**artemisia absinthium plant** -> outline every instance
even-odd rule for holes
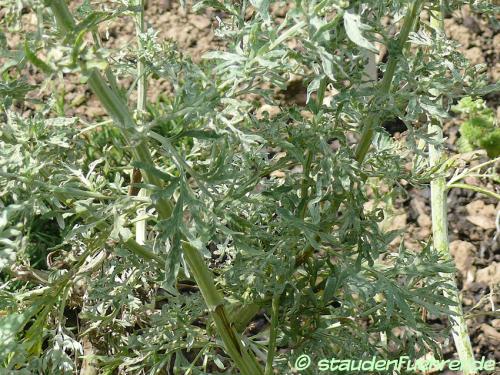
[[[0,45],[3,61],[1,91],[3,111],[0,130],[0,259],[2,271],[0,338],[0,362],[9,374],[91,374],[242,373],[291,373],[296,356],[307,352],[316,358],[396,358],[405,354],[415,359],[432,351],[439,357],[441,341],[448,333],[436,330],[421,317],[423,310],[436,317],[452,314],[442,273],[455,272],[451,262],[425,242],[418,251],[388,245],[403,233],[383,230],[384,205],[405,193],[406,186],[427,186],[434,170],[408,162],[423,151],[416,144],[433,142],[425,127],[432,117],[447,118],[450,104],[464,96],[479,97],[495,90],[457,50],[457,45],[429,26],[428,15],[440,9],[431,1],[204,1],[191,4],[195,12],[216,8],[217,35],[226,47],[207,53],[197,65],[171,41],[159,40],[146,16],[141,27],[142,1],[84,2],[0,1],[3,11]],[[95,124],[66,114],[76,103],[65,103],[62,88],[70,80],[91,90],[107,114]],[[102,31],[114,21],[138,22],[138,43],[114,49],[104,48]],[[172,89],[156,100],[136,105],[130,94],[159,80],[168,80]],[[307,86],[307,104],[302,108],[277,96],[293,78]],[[368,57],[386,48],[388,58],[379,63],[380,81],[369,81],[364,71]],[[405,141],[396,141],[381,127],[386,119],[400,118],[409,129]],[[142,182],[133,185],[144,193],[128,194],[132,169],[141,170]],[[247,328],[263,315],[270,321],[263,331]],[[486,2],[474,2],[473,10],[487,14],[495,12]],[[262,114],[263,104],[280,108],[276,115]],[[469,2],[448,1],[447,13]],[[27,28],[22,14],[35,18],[35,28]],[[287,6],[284,17],[272,11]],[[367,184],[384,188],[367,190]],[[120,83],[132,79],[130,88]]]

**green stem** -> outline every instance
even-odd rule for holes
[[[456,306],[450,306],[450,310],[454,313],[449,319],[452,333],[459,358],[463,366],[463,375],[469,375],[478,373],[474,370],[474,357],[465,319],[462,309],[462,304],[459,291],[456,285],[455,275],[450,273],[440,275],[451,287],[444,292],[445,296],[449,298],[455,302]],[[449,247],[447,209],[447,188],[446,181],[444,176],[438,176],[431,181],[431,207],[432,223],[433,243],[435,250],[441,254],[447,259],[451,259]],[[428,132],[435,141],[433,144],[429,144],[429,160],[430,168],[439,166],[442,161],[443,155],[442,149],[444,142],[443,135],[442,124],[433,119],[429,125]],[[441,18],[443,17],[443,13],[439,12],[436,18],[432,19],[431,23],[435,28],[437,33],[443,33]],[[441,0],[441,8],[443,8],[443,4]]]
[[[145,0],[136,0],[140,9],[136,17],[136,33],[138,46],[137,63],[137,75],[138,79],[137,86],[137,105],[136,107],[137,111],[136,115],[139,122],[142,123],[146,112],[147,88],[147,77],[143,60],[141,55],[144,49],[143,43],[141,39],[145,29],[144,11],[145,7]],[[135,225],[136,241],[141,244],[144,244],[146,239],[146,220],[139,220]],[[145,208],[138,209],[137,215],[140,216],[145,213]],[[147,191],[145,189],[141,189],[138,195],[146,195]],[[130,181],[133,181],[134,170],[131,171]]]
[[[226,350],[238,367],[243,375],[255,375],[262,374],[262,370],[254,357],[244,345],[227,317],[224,307],[224,301],[217,289],[214,283],[212,275],[206,266],[199,250],[186,241],[182,241],[183,252],[186,261],[200,290],[222,339]]]
[[[109,64],[108,64],[105,69],[104,73],[113,92],[120,93],[120,90],[118,84]],[[96,44],[97,48],[98,49],[102,48],[102,42],[97,31],[92,31],[92,35],[94,43]]]
[[[153,260],[158,264],[158,268],[161,269],[164,267],[165,260],[157,254],[153,252],[147,248],[143,245],[132,239],[128,239],[124,243],[128,250],[140,257],[146,260]]]
[[[401,57],[402,52],[407,41],[409,34],[413,28],[415,23],[418,18],[423,1],[421,0],[416,0],[406,14],[402,28],[398,38],[395,50],[390,52],[388,64],[377,93],[372,101],[377,100],[380,98],[385,101],[387,94],[389,94],[394,76],[396,71],[398,61]],[[371,144],[374,134],[374,125],[380,119],[380,115],[374,116],[374,111],[371,111],[367,118],[363,120],[364,126],[360,140],[357,146],[355,154],[356,160],[360,163],[364,160]]]
[[[390,91],[392,82],[394,77],[398,61],[408,39],[409,34],[413,28],[423,2],[422,0],[416,0],[406,14],[401,32],[397,41],[396,53],[392,52],[389,58],[386,71],[381,82],[377,93],[372,101],[380,97],[385,98]],[[373,127],[381,115],[374,115],[372,110],[372,115],[364,120],[365,123],[360,140],[356,148],[355,157],[359,164],[363,162],[373,139],[374,131]],[[296,263],[297,266],[303,264],[312,253],[312,246],[308,246],[298,257]],[[337,212],[340,206],[340,202],[336,202],[332,205],[331,212]]]
[[[253,318],[262,308],[256,303],[248,304],[234,303],[228,306],[228,313],[230,320],[233,324],[237,332],[243,332],[249,323]]]
[[[49,2],[49,3],[56,20],[58,26],[60,30],[66,33],[74,31],[76,25],[75,24],[73,17],[66,4],[65,0],[53,0]]]
[[[272,300],[271,323],[270,334],[266,364],[265,371],[265,375],[271,375],[273,372],[273,362],[276,350],[277,329],[278,325],[279,308],[280,300],[280,295],[275,295]]]
[[[135,123],[129,111],[127,106],[123,101],[106,83],[104,79],[96,69],[92,69],[88,76],[88,83],[93,92],[94,92],[108,113],[118,125],[128,143],[132,145],[132,153],[135,160],[139,161],[144,165],[153,165],[153,161],[145,140],[135,141],[139,136]],[[158,211],[161,218],[166,218],[170,217],[173,207],[172,203],[168,200],[164,199],[159,199],[156,205]],[[144,170],[144,178],[147,183],[160,187],[162,186],[162,181],[150,171]]]
[[[309,178],[310,170],[313,158],[313,154],[311,150],[307,150],[305,163],[303,167],[303,177],[301,187],[301,202],[299,206],[300,208],[300,215],[303,219],[305,217],[307,210],[307,198]]]
[[[141,40],[141,36],[145,30],[145,23],[144,16],[145,0],[137,0],[137,5],[141,8],[136,17],[136,33],[138,42],[139,54],[137,57],[137,75],[138,79],[137,88],[137,112],[138,118],[142,120],[144,114],[146,109],[147,80],[145,69],[145,65],[143,60],[140,55],[142,52],[144,47]]]
[[[455,314],[449,317],[452,333],[457,351],[460,359],[464,366],[463,373],[465,375],[476,374],[470,366],[474,358],[472,348],[467,330],[467,325],[465,321],[462,309],[462,305],[459,292],[457,288],[454,274],[443,274],[442,277],[453,287],[446,291],[445,296],[456,302],[457,306],[450,306],[450,310]],[[445,177],[437,177],[431,181],[431,199],[432,221],[433,243],[435,249],[449,259],[451,257],[449,247],[448,234],[446,192],[447,192]],[[429,158],[431,167],[439,164],[442,154],[440,146],[429,145]],[[443,140],[442,130],[441,125],[429,124],[429,133],[434,133],[434,140],[442,144]]]
[[[416,0],[406,14],[401,32],[397,40],[396,53],[391,51],[388,64],[377,93],[374,97],[371,102],[380,98],[384,99],[390,91],[392,83],[395,73],[398,61],[408,39],[409,34],[413,28],[418,17],[423,0]],[[363,122],[365,123],[360,140],[355,151],[355,159],[361,164],[364,160],[371,144],[374,134],[374,124],[379,120],[381,115],[374,115],[375,111],[371,111],[371,116],[366,118]],[[313,248],[310,245],[298,255],[296,262],[296,266],[303,264],[313,252]],[[336,202],[332,205],[331,212],[337,212],[340,206],[340,202]],[[319,235],[315,238],[319,241]]]

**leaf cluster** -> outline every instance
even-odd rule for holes
[[[285,1],[201,1],[194,4],[194,11],[212,7],[223,13],[217,34],[227,47],[207,53],[197,65],[171,41],[160,41],[152,28],[139,35],[140,45],[110,51],[102,47],[98,27],[106,28],[114,21],[137,15],[137,7],[129,1],[103,2],[99,6],[86,1],[75,13],[75,30],[61,34],[48,7],[37,8],[38,31],[29,42],[22,41],[9,55],[45,74],[43,83],[31,86],[20,79],[26,65],[11,64],[0,87],[5,115],[0,124],[0,266],[2,270],[0,340],[0,361],[11,373],[72,373],[90,361],[104,373],[212,373],[222,370],[237,373],[226,352],[182,248],[183,240],[193,244],[201,253],[230,312],[231,326],[238,327],[247,348],[263,358],[268,342],[267,323],[274,299],[278,298],[277,347],[274,363],[281,372],[290,371],[290,358],[303,353],[342,358],[378,355],[394,358],[403,353],[418,356],[432,349],[437,353],[443,335],[422,319],[424,308],[433,316],[451,314],[443,274],[453,272],[452,265],[425,242],[417,251],[392,244],[403,233],[383,228],[384,212],[379,202],[390,201],[405,193],[406,186],[424,186],[432,176],[425,165],[410,165],[416,155],[426,156],[420,144],[432,143],[426,125],[433,117],[446,118],[454,99],[493,90],[456,50],[456,45],[418,19],[409,41],[413,49],[396,49],[394,31],[383,23],[389,15],[397,25],[401,16],[413,3],[409,1],[286,1],[289,11],[281,18],[272,12]],[[168,81],[171,89],[149,103],[139,127],[122,112],[89,124],[86,119],[65,116],[66,104],[55,91],[45,103],[30,100],[53,80],[65,83],[74,73],[84,85],[96,70],[106,78],[106,88],[131,108],[138,79],[134,68],[137,60],[143,61],[149,82]],[[365,64],[379,43],[387,47],[389,56],[397,61],[391,88],[381,94],[379,84],[365,74]],[[376,136],[364,161],[356,158],[356,144],[368,120],[374,124]],[[302,107],[283,96],[294,79],[305,86],[306,103]],[[398,141],[385,131],[383,123],[398,117],[407,127],[406,138]],[[129,175],[134,167],[155,178],[134,184],[145,194],[128,195]],[[146,223],[145,244],[130,246],[139,222]],[[266,328],[256,333],[246,329],[259,312]],[[165,218],[157,208],[165,200],[172,204],[171,216]],[[151,156],[149,163],[137,159],[138,146],[146,147]],[[259,112],[265,104],[278,109],[275,115]],[[383,60],[377,67],[384,76],[390,65]],[[22,109],[35,103],[37,111],[23,113]],[[113,103],[101,103],[109,111]],[[434,10],[431,1],[423,8]]]

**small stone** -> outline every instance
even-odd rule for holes
[[[431,219],[428,214],[423,213],[418,216],[417,221],[420,227],[424,228],[428,228],[430,227],[432,223]]]
[[[494,262],[487,267],[479,270],[478,270],[476,274],[476,281],[483,284],[488,285],[496,285],[500,284],[500,263]]]
[[[445,19],[445,29],[450,38],[460,43],[462,47],[467,48],[470,44],[472,36],[467,27],[461,25],[457,25],[452,19]]]
[[[272,177],[279,178],[284,178],[286,175],[283,171],[277,170],[278,171],[274,171],[270,173],[271,178]]]
[[[400,213],[402,214],[395,215],[392,220],[389,226],[388,230],[396,230],[403,229],[406,227],[407,221],[407,214],[405,213]]]
[[[494,328],[487,324],[481,324],[481,329],[487,338],[492,341],[500,343],[500,332]]]
[[[192,15],[191,17],[190,15],[190,23],[200,30],[204,30],[210,27],[211,23],[210,19],[205,16],[196,15]]]
[[[474,259],[476,253],[476,249],[474,245],[465,241],[457,240],[450,243],[450,253],[454,258],[456,267],[462,275],[465,280],[470,270],[471,270]]]
[[[475,33],[479,33],[480,31],[480,27],[478,23],[474,18],[470,16],[466,16],[463,21],[463,25],[473,32]]]
[[[496,217],[497,211],[494,205],[487,205],[481,200],[476,200],[466,205],[466,209],[468,214],[467,220],[475,225],[479,226],[484,229],[494,229],[496,226]]]
[[[485,62],[482,50],[478,47],[473,47],[468,49],[463,52],[465,57],[470,61],[470,63],[474,65],[481,64]]]
[[[273,118],[277,116],[280,112],[281,111],[279,107],[277,106],[273,106],[266,104],[265,104],[256,110],[256,118],[259,120],[263,119],[267,116],[272,119]]]

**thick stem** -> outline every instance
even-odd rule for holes
[[[450,316],[449,320],[456,348],[460,359],[464,367],[463,372],[464,375],[476,374],[473,367],[474,357],[462,309],[462,305],[459,292],[457,288],[454,274],[443,274],[442,277],[452,286],[451,290],[446,291],[445,295],[456,303],[456,306],[450,306],[450,310],[454,313],[454,316]],[[432,220],[433,244],[435,249],[449,259],[451,256],[449,250],[447,215],[447,193],[446,182],[444,177],[436,177],[431,183],[431,198]],[[438,165],[442,157],[441,147],[437,146],[429,145],[429,159],[431,167]],[[442,129],[440,125],[436,124],[429,124],[429,132],[434,134],[433,139],[442,145],[443,141]]]
[[[123,101],[106,83],[104,79],[95,68],[88,74],[88,83],[93,92],[94,92],[108,113],[118,125],[127,141],[132,145],[132,152],[134,159],[145,165],[154,165],[147,145],[144,140],[135,141],[134,139],[139,137],[135,123],[129,111],[127,106]],[[171,202],[165,199],[159,199],[156,204],[156,208],[161,218],[166,218],[170,217],[173,207]],[[152,172],[144,171],[144,177],[147,183],[160,187],[162,186],[162,181],[155,175]]]
[[[140,9],[136,17],[136,31],[138,47],[137,62],[137,75],[138,79],[137,86],[137,118],[140,123],[143,122],[146,110],[147,82],[147,77],[143,60],[141,56],[144,48],[142,40],[142,35],[145,30],[144,12],[145,8],[145,0],[136,0]],[[135,227],[136,241],[140,244],[144,244],[146,239],[146,220],[141,220],[136,222]],[[141,216],[145,214],[145,209],[142,208],[137,211],[138,216]],[[138,193],[142,196],[147,195],[147,191],[145,189],[141,189]],[[131,171],[131,178],[135,172]]]
[[[198,249],[184,240],[182,244],[185,259],[197,283],[222,339],[226,350],[238,367],[242,374],[253,375],[257,375],[262,374],[262,370],[253,356],[244,345],[227,317],[224,307],[224,301],[217,289],[214,283],[212,275],[206,266],[204,261]]]
[[[449,317],[450,324],[453,337],[459,358],[463,366],[463,375],[478,374],[474,367],[474,356],[467,329],[467,326],[462,309],[462,304],[459,291],[457,287],[454,274],[447,273],[441,275],[452,288],[445,291],[444,295],[454,301],[456,305],[449,308],[455,314]],[[436,251],[440,253],[447,259],[451,259],[449,248],[447,212],[447,184],[444,176],[438,176],[431,181],[431,199],[432,221],[433,244]],[[442,125],[433,119],[429,125],[428,131],[432,136],[435,142],[434,144],[429,144],[429,163],[431,168],[438,166],[441,163],[443,156],[442,148],[444,143]],[[443,33],[444,32],[442,19],[444,15],[440,11],[431,22],[437,32]],[[441,0],[441,8],[443,8],[443,4]]]

